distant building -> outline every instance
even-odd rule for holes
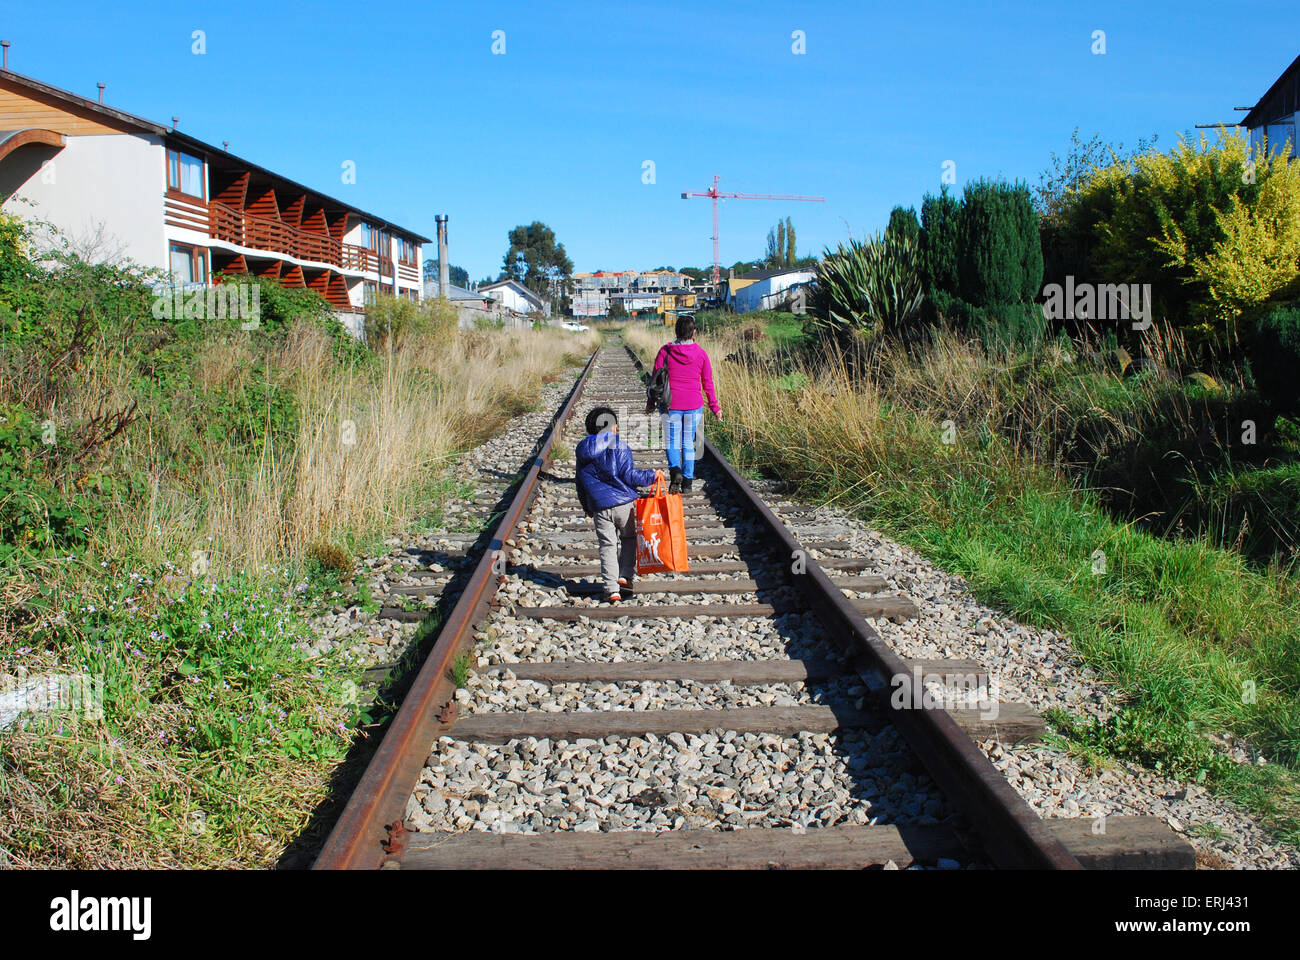
[[[698,298],[697,293],[689,288],[682,287],[651,295],[640,293],[608,294],[611,303],[622,303],[627,314],[633,319],[660,320],[666,324],[675,323],[678,312],[691,312],[695,310]]]
[[[728,307],[738,313],[746,313],[764,310],[791,309],[795,312],[803,313],[803,299],[807,286],[816,279],[816,271],[812,268],[785,268],[753,271],[738,277],[730,277],[727,281],[726,302]]]
[[[479,286],[476,291],[491,298],[512,314],[522,317],[530,313],[539,312],[546,316],[550,316],[550,304],[518,281],[510,279]]]
[[[685,286],[691,281],[676,271],[648,271],[643,273],[629,270],[618,272],[601,271],[593,273],[577,273],[572,275],[571,314],[577,317],[595,317],[608,315],[612,297],[621,300],[629,311],[656,308],[658,295]]]
[[[1266,138],[1270,152],[1281,151],[1289,141],[1288,156],[1293,159],[1300,155],[1296,145],[1297,120],[1300,116],[1300,58],[1298,56],[1249,111],[1241,123],[1247,130],[1252,148],[1261,149]]]
[[[497,301],[488,295],[475,289],[461,287],[451,283],[447,285],[446,297],[456,311],[458,318],[458,325],[462,328],[472,327],[476,320],[491,320],[504,319],[505,311]],[[441,295],[439,279],[430,279],[425,281],[423,295],[426,300],[436,299]]]
[[[422,245],[429,239],[191,136],[13,72],[0,70],[0,194],[9,213],[54,225],[77,246],[90,247],[102,259],[128,258],[141,265],[167,271],[175,285],[206,285],[219,273],[273,277],[286,286],[312,288],[323,296],[354,332],[360,329],[359,313],[379,289],[415,300],[420,298]]]

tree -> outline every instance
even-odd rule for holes
[[[463,287],[468,286],[469,280],[468,270],[450,263],[449,268],[449,283]],[[435,259],[426,259],[423,265],[424,280],[439,280],[439,261]]]
[[[1110,283],[1148,283],[1160,313],[1176,324],[1191,326],[1198,335],[1231,342],[1236,311],[1257,306],[1287,285],[1291,239],[1285,221],[1295,215],[1287,198],[1288,163],[1275,164],[1253,151],[1241,135],[1223,133],[1215,145],[1202,133],[1197,143],[1183,139],[1167,153],[1148,151],[1131,160],[1093,171],[1064,212],[1070,234],[1089,233],[1095,240],[1088,260],[1096,275]]]
[[[625,306],[621,300],[612,300],[608,308],[606,316],[609,320],[622,319],[626,319],[627,313]]]
[[[977,306],[1031,302],[1040,292],[1043,273],[1043,259],[1036,213],[1027,187],[1022,184],[1011,185],[1000,181],[978,180],[966,184],[958,227],[958,277],[962,299]]]
[[[921,228],[914,208],[904,208],[897,205],[891,212],[890,218],[886,230],[886,234],[905,237],[914,242],[918,241]]]
[[[1051,167],[1040,175],[1039,185],[1034,191],[1036,205],[1046,220],[1056,220],[1073,195],[1089,180],[1094,171],[1116,164],[1129,164],[1135,156],[1149,151],[1158,138],[1154,133],[1150,139],[1139,139],[1136,149],[1127,153],[1122,143],[1107,143],[1096,133],[1087,142],[1081,139],[1077,125],[1071,135],[1070,148],[1064,158],[1054,152],[1050,155]]]
[[[795,231],[790,217],[781,220],[768,232],[766,250],[762,266],[769,269],[789,268],[796,265],[796,252]]]
[[[549,298],[557,287],[562,287],[573,272],[573,265],[562,244],[557,242],[554,231],[544,223],[535,221],[530,224],[517,226],[508,233],[509,248],[503,259],[503,276],[520,281],[525,287],[541,296]]]
[[[932,300],[936,291],[942,291],[955,296],[959,290],[958,277],[957,229],[961,213],[961,203],[948,193],[946,184],[939,195],[925,194],[921,208],[919,257],[928,293]]]

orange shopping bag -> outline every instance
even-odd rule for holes
[[[637,540],[637,573],[684,572],[689,570],[683,508],[680,494],[667,494],[662,471],[656,471],[657,476],[649,496],[636,500]]]

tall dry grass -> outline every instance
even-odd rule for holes
[[[548,330],[466,331],[438,337],[407,336],[383,341],[371,362],[341,363],[333,354],[332,340],[314,324],[299,323],[260,368],[273,385],[291,393],[297,410],[297,431],[288,443],[265,430],[266,442],[255,452],[204,439],[196,467],[179,467],[170,453],[193,434],[191,423],[147,421],[124,442],[115,468],[145,477],[146,496],[118,499],[117,520],[100,532],[98,549],[108,556],[139,556],[144,562],[201,553],[210,569],[219,572],[260,569],[317,542],[336,542],[347,533],[391,530],[416,511],[421,496],[460,450],[488,436],[527,405],[547,378],[594,346],[595,338]],[[254,375],[247,341],[232,336],[203,345],[196,374],[204,389],[233,389]]]

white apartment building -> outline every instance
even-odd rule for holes
[[[0,192],[6,212],[53,225],[70,238],[169,272],[174,283],[209,283],[216,274],[252,274],[319,291],[338,313],[357,314],[378,289],[420,300],[422,247],[429,239],[188,135],[23,76],[0,69]]]

